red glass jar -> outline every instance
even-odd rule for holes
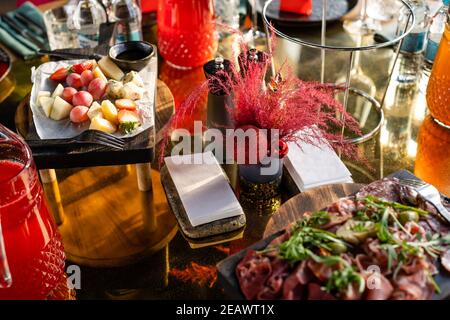
[[[214,8],[212,0],[158,0],[158,46],[161,55],[170,65],[181,68],[191,68],[201,66],[212,59],[217,49],[218,40],[215,29]]]
[[[37,172],[28,146],[12,132],[0,125],[0,300],[7,299],[45,299],[49,294],[60,282],[64,273],[65,257],[60,235],[48,210],[41,185],[38,179]]]

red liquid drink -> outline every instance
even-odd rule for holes
[[[312,11],[312,0],[281,0],[280,3],[280,11],[296,13],[296,14],[307,15],[311,15]]]
[[[64,271],[65,256],[60,236],[47,208],[43,193],[29,148],[11,132],[0,125],[0,219],[1,231],[0,238],[0,299],[45,299],[60,281]]]
[[[215,29],[213,2],[210,0],[159,0],[158,5],[158,47],[163,58],[172,66],[184,68],[191,68],[201,66],[213,58],[217,48],[217,39]]]

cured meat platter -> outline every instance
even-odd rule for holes
[[[400,171],[385,179],[360,188],[335,202],[332,198],[325,208],[316,206],[315,211],[302,210],[300,201],[297,213],[287,215],[283,210],[275,214],[268,226],[268,233],[283,228],[248,248],[218,263],[219,278],[225,290],[231,297],[240,299],[375,299],[447,299],[450,295],[450,275],[448,261],[450,227],[438,215],[433,207],[410,189],[400,184],[398,179],[418,179],[407,171]],[[280,222],[280,214],[286,216],[284,227]],[[370,276],[377,275],[373,283]],[[273,224],[275,215],[279,222]]]

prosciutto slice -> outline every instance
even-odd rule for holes
[[[263,290],[266,282],[272,272],[272,267],[269,258],[259,254],[252,250],[249,250],[244,258],[238,265],[236,269],[236,275],[238,279],[241,289],[246,299],[251,300],[255,299],[259,293]]]
[[[372,285],[368,283],[366,287],[364,299],[369,300],[385,300],[389,299],[392,294],[394,289],[390,281],[386,277],[381,274],[378,274],[374,276],[378,277],[377,278],[376,282]],[[368,275],[373,277],[373,274]],[[369,282],[371,280],[366,278]]]
[[[303,262],[298,263],[292,274],[287,277],[284,283],[283,290],[283,299],[288,300],[296,300],[303,299],[305,296],[307,288],[306,285],[310,282],[315,278],[313,274],[308,267],[306,261],[301,261]]]
[[[250,300],[256,299],[260,300],[271,299],[298,300],[302,299],[319,300],[339,299],[352,300],[385,300],[389,299],[418,300],[431,298],[435,289],[433,282],[430,277],[438,273],[435,263],[437,259],[427,251],[421,251],[417,254],[407,250],[400,244],[419,241],[426,241],[436,234],[444,236],[450,233],[450,227],[442,219],[434,208],[411,188],[400,185],[397,179],[387,178],[371,184],[361,189],[356,196],[343,198],[325,208],[330,219],[320,226],[312,226],[333,233],[343,224],[352,219],[356,220],[361,219],[361,215],[355,217],[358,211],[363,211],[371,219],[373,214],[379,215],[379,210],[374,206],[368,206],[363,197],[370,195],[411,206],[419,207],[427,211],[427,215],[420,215],[419,221],[408,221],[401,225],[389,217],[387,227],[391,237],[387,239],[375,234],[369,235],[356,244],[347,248],[339,257],[347,263],[324,264],[310,258],[305,260],[289,263],[281,258],[277,247],[290,238],[295,222],[288,226],[285,232],[271,242],[265,252],[248,251],[235,270],[241,290],[245,297]],[[344,278],[352,273],[335,274],[344,277],[338,282],[328,283],[335,269],[345,266],[349,266],[366,280],[364,292],[359,292],[359,285],[350,278]],[[432,252],[446,251],[440,255],[442,266],[450,272],[450,248],[444,244]],[[335,248],[329,244],[329,246],[310,246],[309,249],[319,256],[337,255]],[[389,208],[391,216],[400,214],[400,209]],[[311,217],[312,212],[303,214],[305,218]],[[331,290],[332,295],[324,290],[328,286]]]
[[[402,300],[423,300],[430,299],[433,293],[434,289],[427,279],[428,275],[426,270],[420,270],[415,273],[410,275],[405,274],[401,275],[397,278],[395,290],[392,295],[393,299]]]
[[[284,280],[288,275],[288,263],[285,261],[280,259],[276,259],[271,263],[272,271],[270,277],[268,278],[262,291],[258,293],[257,298],[259,300],[271,300],[279,298],[282,294],[283,284]]]

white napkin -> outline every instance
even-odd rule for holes
[[[289,151],[287,156],[284,161],[284,165],[290,174],[300,191],[304,191],[308,189],[327,184],[353,182],[350,172],[345,165],[340,159],[332,148],[324,143],[319,147],[310,144],[300,143],[301,149],[296,143],[292,142],[289,145]]]
[[[203,224],[226,218],[232,217],[244,214],[244,213],[222,169],[214,156],[211,152],[188,155],[165,157],[165,163],[177,190],[190,222],[194,227]]]

